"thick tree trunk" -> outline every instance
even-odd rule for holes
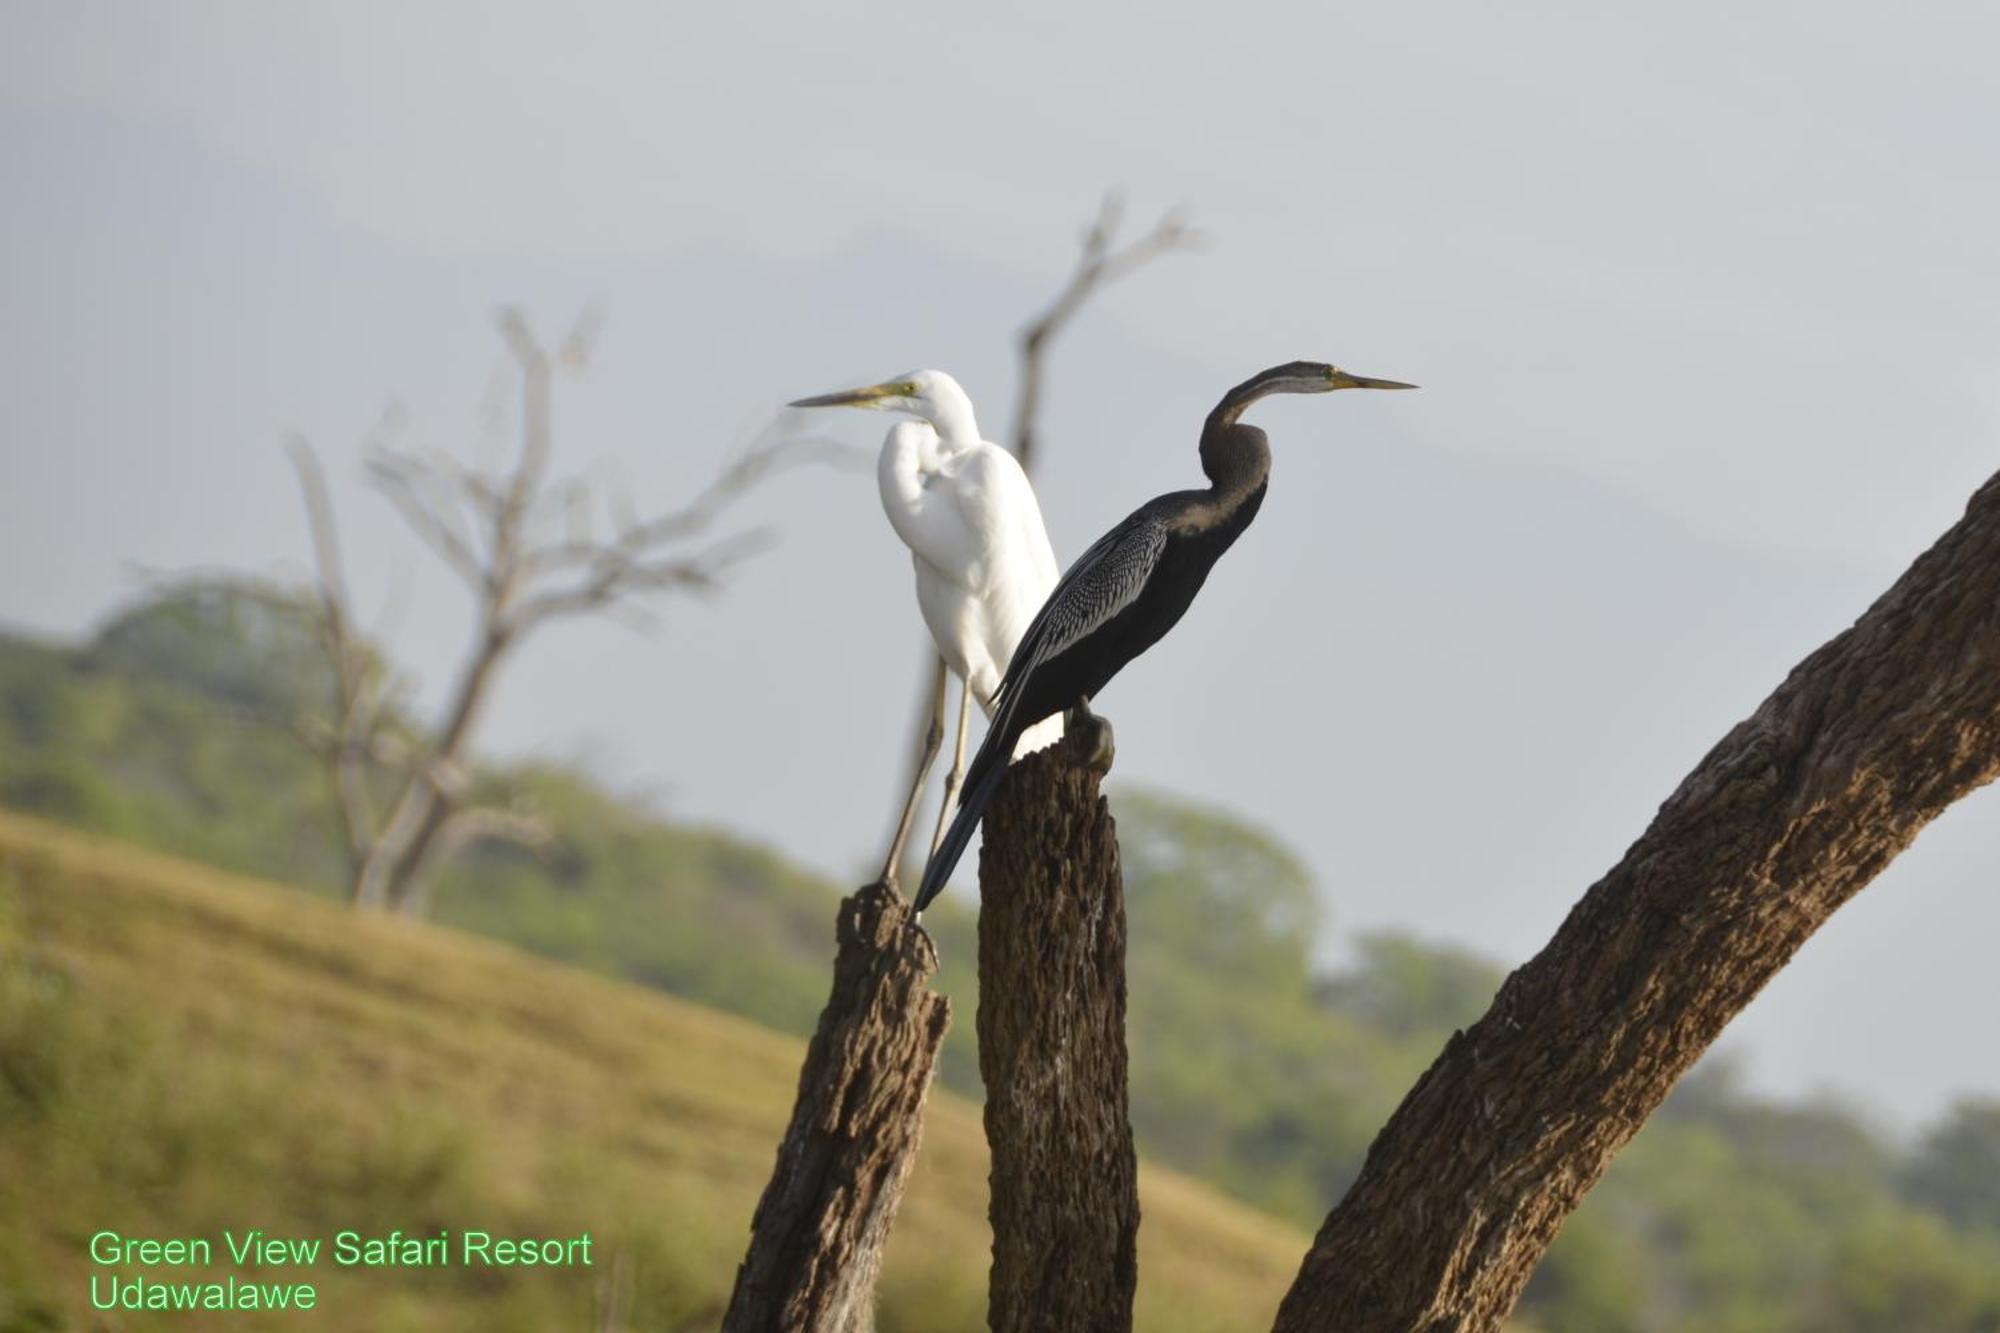
[[[838,947],[831,994],[806,1055],[791,1123],[779,1148],[774,1173],[754,1215],[752,1240],[723,1323],[723,1333],[866,1333],[873,1323],[873,1293],[880,1260],[921,1137],[921,1112],[950,1015],[948,1002],[927,987],[937,962],[930,940],[911,924],[907,905],[879,883],[843,900],[838,916]]]
[[[1131,1328],[1139,1214],[1127,1095],[1125,917],[1114,825],[1098,790],[1102,764],[1093,753],[1100,737],[1073,725],[1062,744],[1015,764],[986,814],[980,881],[978,1039],[986,1093],[985,1124],[992,1155],[990,1215],[994,1234],[988,1321],[995,1333],[1123,1333]]]
[[[1728,733],[1668,799],[1645,834],[1574,909],[1549,945],[1505,982],[1486,1016],[1452,1040],[1379,1134],[1358,1180],[1324,1224],[1277,1318],[1278,1333],[1432,1333],[1498,1329],[1562,1222],[1684,1071],[1831,913],[1872,879],[1939,811],[2000,773],[2000,476],[1974,495],[1966,515],[1852,627],[1807,658],[1749,719]]]

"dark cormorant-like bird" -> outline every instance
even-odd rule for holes
[[[1164,636],[1184,615],[1215,563],[1255,518],[1267,490],[1271,456],[1265,432],[1238,419],[1249,406],[1269,394],[1316,393],[1348,388],[1407,389],[1415,385],[1354,375],[1324,363],[1294,362],[1268,369],[1229,391],[1208,415],[1198,449],[1208,488],[1170,493],[1148,501],[1090,547],[1063,575],[1022,638],[999,686],[988,733],[965,776],[959,811],[926,868],[913,909],[921,912],[943,888],[1002,778],[1023,730],[1071,707],[1081,711],[1122,668]]]

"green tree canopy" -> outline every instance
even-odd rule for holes
[[[193,578],[154,588],[105,623],[85,653],[90,666],[170,683],[252,716],[288,723],[309,712],[324,712],[333,696],[332,675],[318,637],[316,608],[306,599],[269,583],[236,578]]]
[[[1265,831],[1218,810],[1155,792],[1120,789],[1115,797],[1121,859],[1131,903],[1133,950],[1162,948],[1186,965],[1218,975],[1259,978],[1264,985],[1283,987],[1302,983],[1311,971],[1313,950],[1326,921],[1309,872],[1293,853]]]
[[[2000,1099],[1973,1098],[1959,1101],[1920,1141],[1904,1173],[1904,1188],[1908,1197],[1958,1226],[1984,1228],[2000,1234]]]

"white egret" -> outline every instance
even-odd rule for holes
[[[879,496],[891,525],[912,553],[919,607],[943,663],[963,681],[953,764],[948,774],[932,845],[942,836],[965,772],[970,703],[975,699],[988,716],[1016,646],[1056,582],[1058,570],[1034,490],[1012,454],[980,437],[970,397],[948,373],[921,369],[871,386],[794,401],[792,407],[851,406],[902,413],[916,419],[896,422],[886,436],[878,461]],[[947,678],[939,672],[917,775],[904,804],[881,877],[893,887],[921,793],[942,743]],[[1060,717],[1020,731],[1009,752],[1016,757],[1060,740]]]

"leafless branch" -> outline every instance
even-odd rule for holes
[[[703,536],[736,500],[776,472],[806,463],[843,461],[852,451],[824,440],[781,437],[768,431],[738,453],[690,503],[650,519],[640,521],[627,498],[619,495],[606,503],[617,535],[607,541],[565,539],[538,547],[522,556],[523,569],[532,577],[542,577],[585,568],[594,572],[636,564],[663,546]]]
[[[2000,474],[1974,493],[1963,516],[1849,627],[1800,661],[1752,714],[1726,733],[1675,788],[1622,859],[1583,895],[1543,950],[1508,976],[1484,1017],[1451,1037],[1378,1134],[1359,1175],[1321,1226],[1276,1319],[1276,1332],[1491,1333],[1501,1328],[1560,1226],[1682,1075],[1837,909],[1861,891],[1938,815],[2000,774]]]
[[[517,630],[525,630],[549,619],[621,605],[630,611],[635,597],[674,590],[702,594],[713,591],[729,568],[769,547],[775,538],[764,528],[723,539],[685,557],[662,559],[631,558],[614,547],[604,548],[579,583],[567,588],[535,594],[523,600],[508,622]]]
[[[557,364],[572,371],[580,371],[587,367],[604,324],[603,312],[599,307],[592,305],[584,308],[558,347],[556,355]]]
[[[353,632],[339,546],[337,526],[324,474],[314,451],[302,437],[293,436],[288,451],[299,480],[315,556],[321,634],[334,679],[333,720],[324,727],[323,751],[332,770],[343,835],[351,865],[357,869],[371,857],[376,824],[360,750],[376,728],[381,683],[369,663],[367,649]]]
[[[382,447],[366,464],[371,483],[391,502],[413,532],[458,575],[476,590],[482,587],[487,573],[462,526],[463,518],[452,502],[460,496],[479,504],[479,490],[464,473],[454,480],[439,462]],[[459,496],[450,493],[455,482]]]
[[[1179,210],[1171,210],[1161,216],[1148,231],[1127,243],[1118,244],[1123,218],[1123,200],[1115,191],[1106,195],[1092,224],[1085,232],[1075,268],[1051,304],[1025,326],[1019,336],[1020,373],[1014,418],[1014,451],[1024,470],[1029,469],[1033,459],[1047,345],[1083,307],[1093,292],[1165,254],[1200,244],[1201,234],[1189,226]]]
[[[538,813],[524,805],[512,807],[469,806],[454,810],[445,822],[439,835],[438,854],[441,859],[448,859],[462,849],[483,842],[504,843],[537,850],[547,847],[553,840],[553,830]]]

